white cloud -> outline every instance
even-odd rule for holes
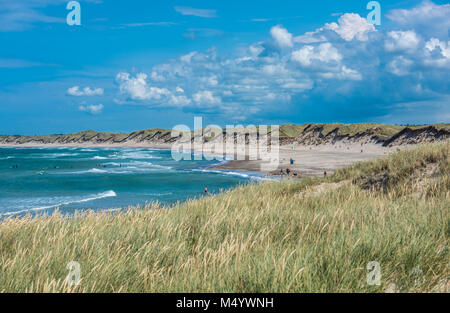
[[[169,26],[178,25],[177,23],[173,22],[144,22],[140,23],[134,23],[122,24],[123,27],[137,27],[154,26]]]
[[[416,50],[420,42],[420,37],[412,30],[407,31],[391,31],[387,33],[387,38],[385,41],[385,49],[390,52],[403,51],[412,51]]]
[[[94,115],[99,114],[101,113],[104,107],[103,104],[98,104],[100,105],[92,105],[86,106],[80,105],[79,108],[80,111],[87,112]]]
[[[440,39],[435,38],[431,38],[426,44],[424,48],[430,52],[436,51],[438,47],[440,51],[440,53],[441,55],[446,58],[450,58],[450,41],[446,43],[439,40]]]
[[[347,13],[338,18],[338,24],[334,23],[326,24],[324,28],[334,31],[342,38],[347,41],[351,41],[355,38],[360,41],[368,41],[368,33],[376,31],[374,25],[368,23],[366,19],[354,13]]]
[[[184,90],[180,87],[176,87],[174,92],[172,92],[166,88],[162,88],[148,85],[147,80],[147,75],[144,73],[139,73],[134,77],[130,76],[130,73],[122,72],[116,75],[116,80],[119,84],[120,93],[127,95],[131,100],[140,101],[150,101],[153,106],[171,106],[180,107],[189,105],[191,101],[188,97],[184,95]],[[174,93],[178,93],[180,95],[175,95]]]
[[[64,6],[68,3],[68,0],[19,0],[21,1],[13,0],[0,0],[0,32],[21,31],[28,30],[41,23],[50,24],[57,23],[62,24],[66,22],[66,19],[64,15],[58,14],[55,16],[48,15],[49,9],[45,8],[52,6],[57,10]],[[82,2],[101,3],[101,0],[85,0]]]
[[[180,57],[181,61],[185,62],[186,63],[190,63],[192,58],[198,53],[195,51],[192,52],[186,55],[184,55]]]
[[[116,79],[120,85],[120,91],[129,95],[131,99],[136,100],[160,100],[162,96],[170,96],[171,94],[169,90],[165,88],[161,88],[150,86],[148,85],[146,80],[148,76],[144,73],[138,73],[135,78],[131,77],[129,73],[121,72],[116,77]]]
[[[193,95],[193,98],[196,103],[206,105],[218,105],[222,103],[221,98],[219,97],[214,96],[212,92],[208,90],[204,90],[206,91],[201,91]]]
[[[271,28],[270,33],[273,38],[276,42],[280,48],[292,48],[293,46],[293,37],[283,26],[279,25],[278,25]]]
[[[330,43],[323,43],[316,47],[307,45],[300,49],[292,52],[292,60],[298,62],[304,66],[310,66],[313,61],[315,60],[326,63],[333,61],[339,62],[342,60],[342,56],[336,48]]]
[[[309,79],[305,79],[304,81],[299,81],[292,79],[288,79],[280,86],[285,89],[289,89],[295,92],[303,92],[303,91],[312,89],[314,87],[314,83],[313,81]]]
[[[266,74],[270,75],[271,76],[277,76],[288,74],[289,72],[282,63],[278,63],[280,64],[270,64],[263,66],[262,71]]]
[[[177,107],[181,107],[190,105],[192,101],[189,99],[184,95],[177,96],[173,95],[170,95],[168,102],[169,105]]]
[[[254,58],[259,56],[265,49],[266,48],[262,47],[260,43],[256,44],[254,44],[249,47],[249,51],[252,57]]]
[[[230,116],[248,116],[252,107],[259,108],[256,112],[275,113],[282,106],[294,105],[299,103],[312,104],[316,101],[329,102],[340,114],[347,111],[351,114],[352,106],[360,102],[362,93],[366,99],[365,103],[379,103],[379,108],[404,98],[405,102],[425,96],[431,97],[448,91],[448,84],[441,69],[450,68],[449,54],[449,41],[433,38],[426,42],[427,37],[413,28],[404,29],[396,27],[369,35],[377,30],[358,14],[343,14],[337,23],[327,24],[322,28],[296,36],[280,25],[273,26],[267,39],[238,48],[234,54],[220,55],[215,48],[202,53],[195,51],[154,67],[149,72],[150,80],[142,73],[132,77],[128,74],[118,74],[118,80],[123,94],[143,105],[156,106],[169,105],[187,107],[192,112],[212,113]],[[420,91],[415,87],[422,85]]]
[[[332,80],[342,80],[359,81],[363,79],[363,76],[356,70],[354,70],[343,65],[339,68],[333,72],[324,72],[319,74],[319,76],[325,79]]]
[[[219,84],[218,79],[216,75],[212,75],[208,77],[203,77],[199,79],[202,83],[204,83],[210,86],[217,86]]]
[[[354,70],[350,68],[348,68],[344,65],[341,69],[341,72],[337,74],[337,77],[340,79],[345,79],[358,81],[363,79],[362,75],[356,70]]]
[[[436,38],[432,38],[425,44],[425,53],[426,57],[425,62],[426,64],[438,67],[450,67],[450,40],[447,43]]]
[[[217,17],[217,12],[216,10],[206,9],[199,9],[188,7],[181,7],[177,6],[173,9],[183,15],[187,15],[200,17],[207,18],[213,18]]]
[[[67,91],[68,94],[72,96],[99,96],[103,95],[104,91],[104,89],[102,88],[95,88],[91,89],[90,87],[86,87],[81,90],[79,86],[76,86],[69,88]]]
[[[436,36],[443,37],[449,35],[448,31],[450,27],[450,5],[449,3],[438,5],[430,1],[426,0],[419,5],[411,9],[396,9],[387,13],[386,16],[397,24],[405,28],[409,29],[413,28],[420,32],[429,36]]]
[[[409,74],[409,69],[412,65],[413,63],[414,62],[409,59],[408,59],[403,56],[397,56],[395,59],[390,62],[387,66],[387,70],[391,73],[398,76],[404,76],[408,74]]]
[[[294,38],[294,42],[299,43],[306,43],[306,44],[322,42],[327,41],[326,37],[325,36],[320,34],[321,31],[323,31],[323,28],[322,28],[312,32],[307,32],[303,35],[298,36]]]

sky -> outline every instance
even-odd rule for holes
[[[194,116],[203,117],[203,125],[266,125],[317,122],[374,122],[394,124],[422,124],[450,122],[450,2],[434,0],[380,1],[380,25],[374,25],[367,17],[370,11],[365,0],[314,0],[206,1],[90,0],[80,1],[81,25],[68,25],[67,16],[71,11],[66,8],[68,0],[0,0],[0,134],[56,134],[87,130],[126,132],[151,128],[171,128],[181,123],[193,128]]]

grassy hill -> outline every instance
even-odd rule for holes
[[[3,220],[0,224],[0,292],[275,292],[383,292],[387,291],[420,292],[449,291],[449,250],[450,142],[445,143],[420,146],[412,150],[401,151],[386,158],[358,164],[338,171],[328,178],[308,178],[297,181],[269,182],[240,187],[216,196],[190,201],[167,208],[154,204],[120,213],[82,214],[69,219],[58,214],[48,217]],[[81,266],[81,282],[79,286],[69,287],[64,280],[70,271],[65,268],[70,261],[77,261]],[[366,267],[373,260],[381,265],[381,285],[367,285],[366,279],[369,272]]]
[[[398,137],[411,138],[418,137],[418,142],[432,141],[435,139],[450,138],[450,124],[441,124],[414,126],[401,126],[372,123],[346,124],[335,123],[329,124],[310,123],[301,125],[287,124],[281,125],[279,135],[282,143],[287,143],[296,140],[304,144],[320,144],[328,139],[332,140],[362,136],[367,136],[377,143],[392,142]],[[155,128],[127,133],[96,132],[92,130],[84,131],[72,134],[60,135],[28,136],[0,136],[0,143],[7,144],[25,144],[29,143],[54,144],[93,143],[91,144],[137,142],[150,144],[152,143],[170,143],[176,139],[171,137],[171,130]],[[247,130],[240,128],[236,128],[235,131],[241,134]],[[205,136],[206,141],[213,139],[215,136]],[[311,135],[316,139],[311,141]]]

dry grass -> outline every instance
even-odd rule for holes
[[[438,145],[429,145],[398,153],[385,159],[363,163],[341,170],[327,180],[310,178],[294,182],[271,182],[240,187],[217,196],[191,201],[168,208],[162,208],[157,204],[116,214],[108,213],[78,215],[68,218],[57,214],[47,217],[3,220],[0,224],[0,291],[5,292],[383,292],[387,290],[414,292],[448,291],[449,267],[448,241],[450,232],[449,215],[449,142]],[[358,184],[360,179],[387,171],[392,178],[384,190],[362,190]],[[368,271],[365,266],[372,260],[381,263],[381,286],[369,286],[366,282]],[[81,284],[71,287],[64,281],[69,272],[65,266],[73,260],[81,264]],[[433,163],[436,169],[432,177],[419,184],[415,178],[427,174],[422,170]],[[332,183],[333,188],[324,188],[326,183]],[[423,273],[418,276],[417,267]]]

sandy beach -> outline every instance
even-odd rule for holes
[[[229,169],[249,171],[256,171],[275,176],[280,175],[281,168],[286,173],[286,169],[290,169],[292,177],[318,176],[322,176],[325,171],[330,174],[340,168],[362,161],[383,157],[397,150],[399,148],[386,148],[379,145],[369,144],[361,146],[361,144],[348,144],[344,145],[340,144],[335,146],[331,145],[315,146],[308,147],[308,146],[281,147],[279,153],[280,159],[280,163],[277,170],[270,171],[266,172],[261,170],[262,161],[237,160],[233,160],[215,167],[221,169]],[[294,164],[290,164],[290,159],[294,159]]]

